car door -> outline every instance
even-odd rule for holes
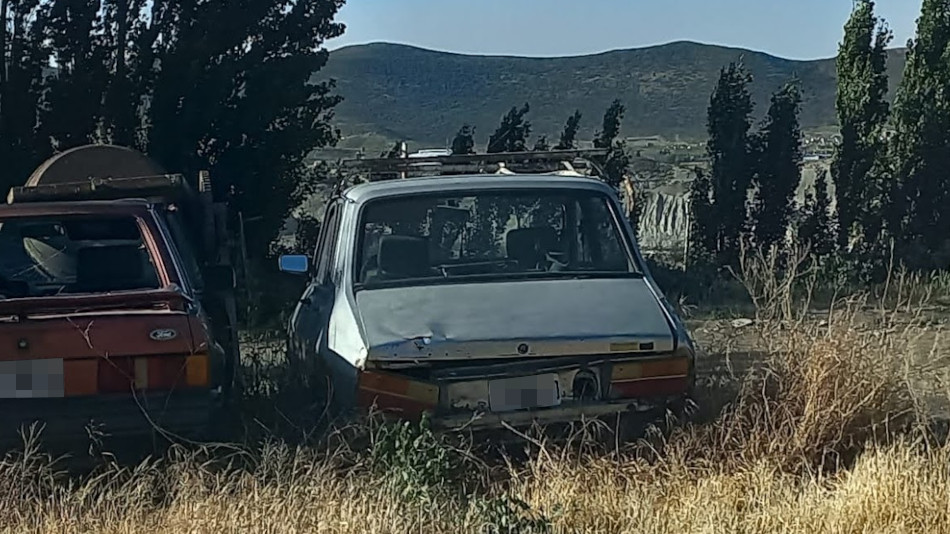
[[[298,303],[291,320],[291,328],[292,352],[306,365],[319,364],[318,357],[321,344],[325,344],[324,339],[333,302],[334,288],[331,274],[337,246],[341,212],[341,205],[338,200],[329,204],[324,217],[324,221],[313,257],[312,275],[309,284]]]

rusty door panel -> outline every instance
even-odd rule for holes
[[[55,358],[76,359],[112,356],[181,355],[208,350],[202,346],[197,347],[192,335],[191,317],[181,312],[131,312],[127,314],[63,317],[44,319],[31,319],[16,323],[0,323],[0,360],[17,360]],[[160,330],[164,335],[155,335],[158,339],[153,339],[152,334]]]

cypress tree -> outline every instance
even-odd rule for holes
[[[950,96],[947,89],[950,85],[950,54],[946,53],[950,45],[950,0],[924,0],[915,38],[909,42],[904,77],[899,87],[894,109],[895,138],[894,147],[896,171],[899,182],[894,192],[893,201],[898,210],[892,219],[900,217],[902,224],[901,239],[905,245],[913,245],[919,253],[918,267],[947,267],[933,264],[934,256],[947,242],[947,229],[950,224],[950,179],[947,174],[950,164]]]
[[[750,130],[753,105],[748,86],[753,80],[740,61],[732,63],[721,70],[719,79],[710,99],[707,118],[707,129],[709,136],[707,143],[707,153],[711,161],[709,184],[712,208],[715,214],[712,218],[716,223],[714,246],[712,252],[720,256],[723,262],[734,263],[738,258],[739,239],[746,225],[747,212],[747,197],[754,170],[754,157],[750,149]]]
[[[834,182],[839,225],[838,246],[845,248],[853,235],[867,242],[876,242],[882,228],[882,212],[886,192],[883,173],[887,149],[884,133],[889,113],[889,106],[886,100],[888,85],[886,70],[886,49],[893,36],[874,14],[874,1],[860,0],[845,27],[844,39],[839,46],[837,61],[837,86],[836,109],[842,139],[836,148],[831,170]]]
[[[801,131],[799,123],[801,96],[797,84],[788,84],[772,96],[763,131],[759,134],[761,150],[758,159],[756,182],[758,189],[752,215],[757,246],[768,247],[780,243],[785,237],[789,222],[794,211],[794,196],[801,180]]]

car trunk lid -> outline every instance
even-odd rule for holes
[[[481,359],[592,355],[614,353],[652,353],[673,351],[674,335],[664,310],[645,280],[633,278],[617,279],[577,279],[533,280],[417,286],[358,291],[356,295],[358,311],[368,346],[368,360],[380,362],[426,360],[476,360]]]

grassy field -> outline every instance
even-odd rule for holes
[[[65,477],[38,451],[9,456],[0,469],[0,529],[5,532],[315,532],[706,532],[869,533],[950,532],[950,448],[944,441],[947,373],[941,310],[923,306],[924,297],[899,286],[881,303],[853,296],[820,313],[800,313],[780,284],[770,300],[760,300],[753,323],[738,328],[726,320],[692,322],[702,344],[700,392],[691,422],[651,430],[638,443],[618,444],[601,436],[602,429],[592,424],[577,429],[568,441],[551,442],[540,431],[528,434],[521,447],[486,451],[484,438],[433,435],[423,426],[382,425],[370,419],[313,441],[287,439],[209,450],[174,450],[165,458],[130,467],[107,465],[82,478]],[[250,426],[269,426],[296,404],[281,397],[279,355],[248,355]]]

